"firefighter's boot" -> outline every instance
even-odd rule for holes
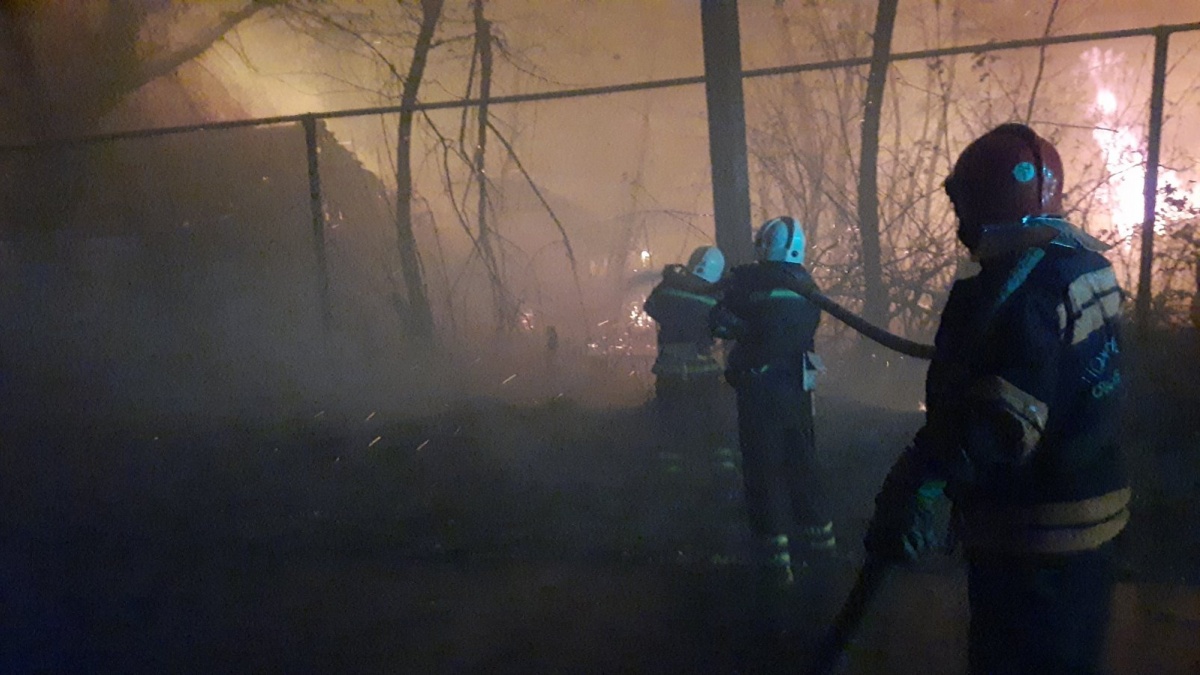
[[[759,567],[758,572],[760,590],[764,593],[775,595],[783,595],[792,588],[795,582],[788,536],[784,534],[765,537],[760,543]]]
[[[829,521],[823,524],[801,527],[797,550],[793,551],[795,558],[811,565],[822,565],[837,558],[837,545],[833,522]]]
[[[755,598],[754,618],[752,622],[757,639],[772,645],[787,632],[790,601],[795,584],[788,537],[781,534],[762,538],[756,543]]]
[[[740,464],[740,453],[735,449],[728,447],[718,447],[712,454],[712,473],[714,485],[718,494],[718,499],[726,503],[740,503],[742,476]]]

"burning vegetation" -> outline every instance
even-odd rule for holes
[[[0,671],[223,672],[276,670],[338,672],[726,672],[753,666],[747,542],[738,486],[712,488],[710,458],[686,455],[650,404],[657,331],[643,304],[666,266],[720,237],[714,212],[700,13],[687,3],[393,2],[102,0],[0,3],[0,106],[0,477]],[[1200,363],[1200,191],[1197,180],[1200,50],[1200,17],[1108,14],[1111,3],[949,2],[899,7],[891,44],[874,44],[883,1],[741,3],[749,221],[790,213],[807,228],[811,274],[829,297],[914,341],[931,342],[951,282],[977,271],[958,241],[942,183],[964,142],[1003,121],[1027,122],[1058,144],[1067,166],[1067,219],[1108,242],[1125,294],[1146,299],[1145,314],[1128,301],[1130,400],[1124,432],[1136,488],[1109,663],[1119,672],[1194,673],[1200,555],[1200,449],[1194,364]],[[839,535],[854,558],[882,475],[922,422],[926,362],[885,352],[826,315],[815,346],[828,368],[815,402],[820,461],[833,474]],[[906,574],[864,629],[853,672],[899,672],[933,653],[929,672],[953,672],[963,657],[965,608],[958,568],[938,565]],[[797,622],[815,636],[832,616],[853,578],[849,566]],[[859,184],[868,165],[877,167],[872,208]],[[880,98],[868,106],[866,84],[875,61]],[[1113,35],[1170,20],[1171,28]]]

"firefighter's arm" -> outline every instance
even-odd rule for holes
[[[864,540],[865,551],[873,559],[883,562],[901,562],[915,560],[941,543],[942,537],[934,526],[934,509],[946,483],[933,469],[934,465],[925,455],[916,440],[900,456],[889,472],[875,500],[875,509]]]
[[[1030,293],[1008,308],[996,322],[988,348],[994,356],[987,360],[988,367],[974,373],[965,386],[964,400],[967,413],[963,449],[979,479],[983,480],[994,471],[1014,468],[1026,464],[1037,450],[1051,413],[1050,406],[1055,399],[1061,349],[1062,320],[1054,299]]]
[[[912,561],[933,544],[933,538],[926,526],[931,520],[933,505],[947,481],[962,464],[962,410],[959,390],[965,377],[965,367],[958,359],[949,334],[957,333],[962,313],[963,293],[952,291],[937,338],[938,349],[930,366],[926,383],[926,421],[889,471],[875,500],[875,510],[864,542],[869,555],[888,562]]]
[[[710,332],[714,338],[725,340],[738,340],[745,334],[746,322],[725,303],[719,302],[709,313],[708,321]]]
[[[735,341],[741,338],[745,333],[747,322],[731,305],[736,304],[738,294],[732,291],[736,285],[737,269],[731,271],[730,275],[717,282],[713,287],[713,295],[719,298],[718,302],[710,311],[708,317],[708,325],[711,335],[715,338],[728,341]]]
[[[935,515],[938,502],[944,497],[947,485],[958,480],[964,465],[961,438],[961,427],[955,422],[960,413],[953,399],[935,395],[930,398],[926,422],[890,469],[875,500],[875,508],[864,543],[868,555],[886,562],[902,562],[913,561],[930,551],[942,547],[945,540],[944,532],[937,527]],[[941,377],[953,377],[952,368],[936,361],[930,371],[931,384],[936,384]]]
[[[645,313],[657,322],[661,322],[660,318],[659,293],[659,288],[657,285],[651,292],[647,298],[643,306]]]
[[[663,267],[662,280],[658,285],[656,285],[647,298],[643,306],[643,310],[655,321],[661,321],[659,316],[662,290],[671,277],[683,275],[687,274],[687,270],[683,266],[676,264],[670,264]]]

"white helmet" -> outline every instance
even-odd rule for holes
[[[806,238],[802,227],[796,219],[789,216],[782,216],[767,221],[759,228],[754,241],[757,260],[804,264]]]
[[[693,251],[687,263],[687,267],[692,274],[710,283],[714,283],[720,279],[723,273],[725,265],[725,258],[720,249],[715,246],[702,246]]]

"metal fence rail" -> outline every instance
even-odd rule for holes
[[[1136,306],[1139,322],[1146,326],[1150,309],[1152,265],[1154,252],[1154,223],[1157,204],[1158,162],[1160,158],[1169,37],[1174,34],[1200,31],[1200,22],[973,44],[953,47],[895,53],[888,56],[889,63],[930,59],[969,54],[977,55],[1000,51],[1122,39],[1152,37],[1155,42],[1152,85],[1147,126],[1144,218],[1141,235],[1141,251]],[[420,102],[410,106],[396,105],[358,108],[318,113],[309,113],[124,131],[23,143],[0,145],[0,153],[34,152],[54,148],[199,132],[285,124],[300,124],[310,136],[316,121],[373,115],[394,114],[404,111],[425,111],[474,107],[484,104],[483,98]],[[620,84],[486,98],[487,105],[498,105],[557,100],[705,84],[703,75]],[[871,63],[871,56],[744,70],[743,79],[867,66]],[[323,226],[316,146],[310,141],[307,148],[310,175],[313,179],[311,199],[315,234],[320,240]],[[317,252],[322,252],[323,242],[316,241]],[[328,307],[322,307],[324,315],[329,316]]]

